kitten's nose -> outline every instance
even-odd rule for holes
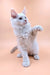
[[[27,22],[27,20],[23,20],[26,22]]]
[[[24,24],[27,24],[27,20],[24,20]]]

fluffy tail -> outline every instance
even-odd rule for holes
[[[12,53],[16,51],[16,49],[18,49],[16,45],[10,52]]]

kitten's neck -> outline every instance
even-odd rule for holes
[[[28,33],[31,28],[30,23],[26,23],[28,24],[22,26],[18,25],[15,26],[17,27],[14,27],[14,32],[16,36],[23,34]]]

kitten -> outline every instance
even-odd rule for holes
[[[42,31],[44,29],[39,25],[35,25],[37,26],[31,27],[31,26],[28,20],[28,19],[25,14],[26,14],[26,11],[24,7],[24,11],[23,9],[22,13],[18,13],[18,15],[14,9],[11,9],[11,23],[14,30],[14,32],[17,38],[17,46],[20,52],[21,53],[16,56],[19,57],[23,57],[23,63],[22,63],[24,67],[28,67],[30,64],[29,56],[27,55],[33,55],[34,59],[38,60],[39,58],[39,54],[38,56],[39,49],[38,44],[36,39],[37,33],[38,31]],[[12,50],[13,52],[16,48]]]

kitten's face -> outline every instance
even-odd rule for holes
[[[22,26],[27,24],[28,20],[25,14],[25,10],[22,11],[24,12],[17,14],[12,8],[11,13],[11,23],[15,25],[22,25]]]

